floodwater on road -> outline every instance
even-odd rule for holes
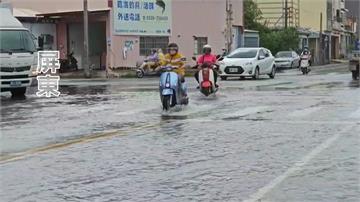
[[[273,80],[265,77],[257,81],[249,80],[232,80],[220,82],[221,89],[215,97],[206,98],[198,93],[191,78],[187,80],[190,87],[190,105],[162,112],[156,79],[131,79],[103,81],[85,81],[63,80],[60,90],[62,94],[59,98],[38,98],[34,95],[35,89],[31,89],[24,100],[11,100],[7,94],[1,97],[1,154],[0,169],[1,182],[0,197],[3,201],[240,201],[244,200],[283,201],[357,201],[360,196],[359,179],[360,90],[357,82],[351,81],[349,74],[315,72],[306,77],[294,71],[286,71]]]

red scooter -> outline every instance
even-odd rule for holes
[[[208,96],[212,94],[214,94],[218,91],[218,87],[215,84],[215,77],[214,72],[220,67],[216,64],[205,63],[201,65],[201,69],[199,71],[199,88],[200,92],[206,96]],[[195,57],[191,58],[195,61],[196,61],[196,58]],[[217,56],[217,59],[221,58],[219,57],[221,56]],[[195,68],[198,67],[197,65]]]

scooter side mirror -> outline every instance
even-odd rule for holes
[[[196,57],[194,55],[192,58],[193,61],[196,61]]]

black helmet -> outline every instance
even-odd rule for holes
[[[171,43],[169,44],[167,49],[169,50],[167,51],[174,50],[178,51],[179,48],[177,44],[175,43]]]

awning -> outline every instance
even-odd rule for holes
[[[48,13],[40,13],[35,16],[52,17],[59,17],[73,15],[79,15],[83,13],[83,10],[69,10],[65,11],[60,11]],[[103,8],[101,9],[88,9],[89,14],[105,13],[111,10],[109,9],[111,8]]]
[[[37,16],[40,12],[34,10],[22,8],[13,8],[13,14],[15,17],[28,18],[35,18],[39,16]]]

